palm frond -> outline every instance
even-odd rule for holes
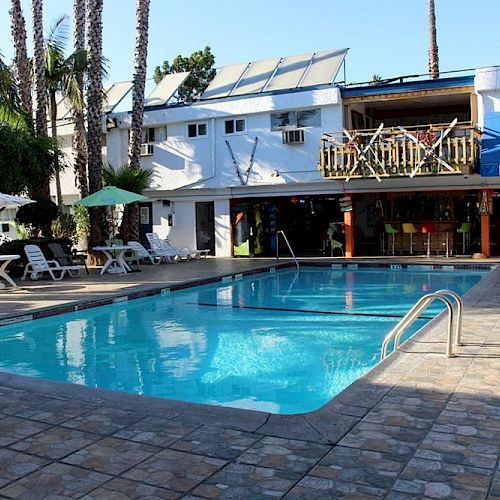
[[[55,46],[61,48],[63,52],[66,47],[67,42],[69,37],[69,16],[65,14],[61,14],[52,24],[49,29],[45,38],[46,44]]]
[[[116,170],[109,164],[104,166],[103,171],[103,180],[106,185],[111,186],[115,186],[125,190],[137,193],[141,193],[148,188],[153,177],[154,173],[151,169],[134,169],[128,164],[123,165]]]

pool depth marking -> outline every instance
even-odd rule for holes
[[[370,313],[339,311],[326,311],[308,310],[285,308],[259,307],[255,306],[230,305],[224,304],[218,304],[195,302],[187,302],[185,304],[212,307],[220,307],[238,309],[266,310],[273,311],[319,314],[338,315],[347,315],[358,316],[377,317],[402,318],[406,315],[374,313]],[[421,316],[417,319],[433,319],[433,316]]]

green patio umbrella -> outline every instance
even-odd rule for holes
[[[149,198],[146,196],[121,189],[114,186],[108,186],[88,196],[73,203],[73,205],[81,205],[89,207],[102,206],[110,206],[124,204],[124,205],[147,199]]]
[[[114,186],[107,186],[102,189],[88,196],[73,203],[73,205],[81,205],[89,207],[125,205],[144,200],[149,198],[143,195],[118,188]],[[111,230],[113,234],[117,231],[117,227],[115,227],[115,215],[114,210],[111,210]]]

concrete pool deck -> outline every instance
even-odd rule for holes
[[[308,414],[288,416],[150,398],[0,373],[0,496],[11,498],[76,498],[95,499],[172,498],[359,498],[500,498],[500,269],[495,270],[465,296],[463,347],[457,348],[457,358],[445,358],[445,322],[436,322],[321,409]],[[44,281],[22,284],[25,289],[0,295],[0,318],[29,314],[74,302],[103,299],[152,288],[175,286],[187,281],[236,274],[276,263],[272,260],[210,259],[174,265],[143,268],[143,272],[120,276],[84,276],[55,283]],[[395,259],[370,259],[370,262],[460,264],[465,260]]]

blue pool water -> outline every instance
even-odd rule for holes
[[[304,268],[297,274],[293,269],[261,274],[229,282],[192,288],[163,295],[66,314],[0,328],[0,370],[9,372],[115,390],[187,401],[254,409],[284,414],[308,412],[318,408],[378,363],[381,341],[422,294],[443,288],[463,293],[480,280],[485,271],[393,271],[384,269],[334,270],[327,268]],[[419,320],[420,327],[427,320]]]

